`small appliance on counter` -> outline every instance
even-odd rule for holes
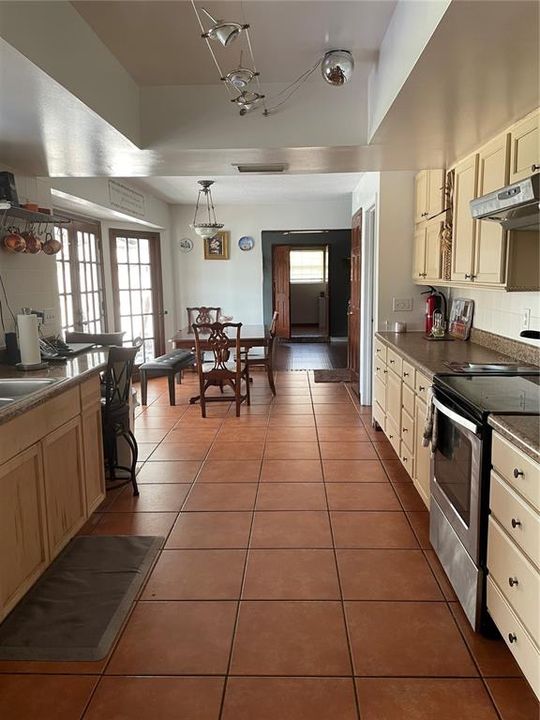
[[[435,374],[433,388],[434,424],[433,455],[430,486],[430,541],[473,628],[479,631],[490,629],[485,600],[487,537],[491,459],[492,432],[487,420],[490,414],[513,415],[540,415],[540,369],[520,363],[474,365],[465,362],[458,375]]]
[[[31,312],[31,308],[22,308],[22,314],[17,315],[17,320],[18,338],[20,354],[20,362],[16,365],[17,369],[24,371],[40,370],[48,366],[42,362],[40,347],[38,315]]]

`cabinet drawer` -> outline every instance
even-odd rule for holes
[[[413,390],[412,390],[404,384],[402,386],[402,407],[412,416],[414,415],[415,397]]]
[[[401,437],[402,441],[406,443],[410,447],[408,448],[414,447],[414,420],[412,416],[404,409],[402,409],[401,418]]]
[[[402,441],[400,444],[400,449],[399,456],[402,463],[410,477],[413,478],[413,463],[414,459],[412,453],[405,443]]]
[[[419,371],[417,370],[415,374],[415,391],[418,396],[422,398],[425,403],[427,399],[427,394],[428,388],[432,386],[432,381],[429,379]]]
[[[515,490],[532,504],[536,509],[540,511],[540,466],[505,439],[496,433],[493,433],[492,452],[492,466]]]
[[[409,386],[410,388],[414,389],[414,385],[415,371],[414,367],[404,360],[402,360],[402,378],[405,384]]]
[[[375,337],[374,342],[374,349],[375,357],[382,361],[384,363],[386,363],[387,357],[387,346]]]
[[[380,406],[384,413],[386,412],[386,388],[383,382],[377,375],[374,379],[373,393],[375,402]]]
[[[488,530],[488,571],[509,603],[537,644],[540,644],[540,615],[538,611],[538,598],[540,598],[540,574],[512,542],[494,519],[490,516]]]
[[[391,418],[393,422],[399,430],[401,413],[401,387],[402,385],[401,378],[393,372],[389,371],[387,376],[386,393],[386,404],[385,408],[387,416]]]
[[[374,369],[374,373],[375,377],[379,379],[383,384],[386,384],[386,377],[388,372],[386,364],[381,361],[375,356]]]
[[[524,627],[517,617],[491,577],[487,579],[487,608],[492,618],[536,695],[540,698],[540,654]]]
[[[384,432],[386,424],[386,418],[384,410],[377,401],[375,401],[372,408],[372,417],[378,424]]]
[[[385,432],[389,441],[397,454],[399,455],[400,449],[400,436],[398,428],[391,419],[387,415],[386,419],[386,423]]]
[[[388,367],[401,377],[402,369],[402,360],[401,356],[394,352],[392,349],[388,348],[387,353],[387,363]]]
[[[510,537],[524,552],[535,565],[540,565],[540,521],[539,516],[492,470],[491,475],[490,506],[491,512]]]

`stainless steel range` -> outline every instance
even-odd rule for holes
[[[468,618],[475,630],[483,630],[486,620],[484,597],[491,446],[491,429],[487,422],[488,414],[540,414],[540,374],[537,369],[518,366],[521,371],[535,374],[516,374],[515,366],[503,373],[500,366],[496,372],[484,366],[482,371],[462,369],[460,374],[434,376],[435,434],[431,481],[430,540]]]

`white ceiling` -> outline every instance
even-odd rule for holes
[[[203,5],[215,17],[249,23],[255,59],[263,83],[290,82],[311,66],[326,49],[342,48],[352,50],[357,63],[374,62],[381,41],[397,0],[316,1],[294,0],[228,2],[201,2],[197,0],[199,13]],[[186,0],[163,2],[159,0],[134,0],[109,1],[82,0],[71,3],[139,85],[186,85],[219,84],[217,72],[204,41],[191,3]],[[243,35],[228,47],[223,48],[214,42],[212,46],[224,71],[233,69],[239,63],[240,51],[244,47],[243,64],[249,64],[245,39]]]
[[[331,200],[346,196],[354,191],[363,173],[335,173],[333,174],[286,175],[246,175],[213,177],[215,184],[212,188],[213,199],[216,205],[239,204],[268,204],[288,202],[315,201]],[[194,204],[199,187],[195,177],[151,177],[153,178],[127,180],[130,184],[150,192],[170,204]]]

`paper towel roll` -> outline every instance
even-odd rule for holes
[[[21,355],[21,364],[27,366],[41,364],[41,359],[38,329],[38,320],[37,315],[32,314],[17,315],[17,320],[19,340],[19,347]]]

